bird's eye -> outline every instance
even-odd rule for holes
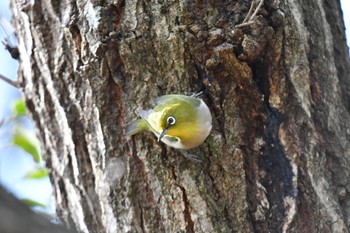
[[[167,119],[167,122],[168,126],[174,125],[176,121],[174,117],[173,116],[169,116]]]

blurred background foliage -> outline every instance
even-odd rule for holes
[[[32,207],[37,211],[47,214],[54,214],[51,195],[46,191],[51,190],[49,181],[48,172],[41,154],[39,142],[35,136],[33,127],[28,116],[24,100],[20,98],[13,102],[12,105],[11,112],[7,118],[1,120],[0,127],[0,134],[6,135],[9,139],[2,142],[2,146],[0,149],[0,180],[2,184],[11,191],[23,201]],[[28,192],[29,195],[18,194],[17,186],[29,186],[36,194],[32,194]],[[27,165],[23,171],[17,170],[16,164],[17,164],[16,158],[27,160]],[[2,179],[12,173],[18,173],[13,175],[13,179],[8,178],[11,182]],[[12,172],[8,171],[12,168]]]

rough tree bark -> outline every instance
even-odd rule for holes
[[[339,0],[281,1],[266,0],[251,25],[240,27],[249,10],[252,1],[172,1],[168,0],[148,1],[131,1],[52,0],[20,1],[12,0],[13,20],[18,35],[21,65],[19,72],[21,85],[28,107],[37,126],[42,144],[42,150],[49,168],[56,198],[58,216],[69,225],[85,232],[348,232],[350,228],[350,125],[350,67]],[[212,133],[205,143],[190,152],[203,159],[202,164],[189,161],[177,151],[158,143],[153,135],[144,133],[128,139],[124,136],[126,122],[136,118],[138,107],[150,107],[152,98],[169,93],[192,93],[206,89],[203,99],[210,105],[214,121]]]

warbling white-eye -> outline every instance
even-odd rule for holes
[[[127,126],[126,133],[129,136],[133,135],[142,131],[151,131],[156,135],[159,141],[161,141],[170,146],[179,149],[190,149],[202,144],[209,134],[212,127],[212,117],[208,107],[203,100],[197,98],[198,94],[193,96],[188,96],[177,94],[172,94],[159,97],[156,100],[156,105],[153,109],[147,110],[141,110],[140,113],[141,118],[132,122]]]

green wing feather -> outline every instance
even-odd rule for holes
[[[193,107],[197,107],[200,105],[200,101],[199,99],[195,97],[182,95],[178,94],[171,94],[169,95],[164,95],[156,98],[155,101],[156,105],[159,106],[166,104],[175,103],[177,103],[180,99],[180,101],[184,101],[190,103]]]
[[[140,132],[147,130],[149,130],[149,127],[147,123],[144,119],[138,119],[128,124],[126,130],[126,134],[127,136],[131,136]]]

